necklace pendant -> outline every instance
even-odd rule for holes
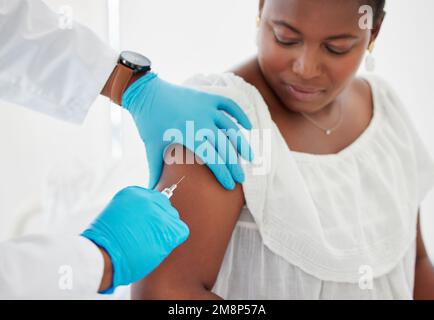
[[[329,129],[328,130],[327,129],[325,133],[327,134],[325,135],[329,135],[333,132]]]

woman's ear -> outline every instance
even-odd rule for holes
[[[384,19],[386,15],[386,12],[383,12],[381,16],[376,20],[378,20],[374,28],[372,29],[371,34],[371,39],[369,44],[371,44],[376,41],[377,38],[382,27]]]
[[[259,9],[257,19],[257,24],[256,41],[256,45],[259,49],[260,43],[260,23],[262,15],[263,8],[265,0],[260,0],[259,3]]]
[[[258,16],[261,17],[264,4],[265,0],[260,0],[259,3],[259,11]]]

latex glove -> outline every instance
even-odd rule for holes
[[[225,188],[230,190],[234,188],[236,183],[243,183],[245,176],[240,164],[239,154],[248,161],[252,161],[253,157],[252,151],[246,139],[240,132],[239,128],[223,111],[235,118],[245,129],[251,129],[252,125],[247,117],[240,107],[230,99],[171,84],[162,80],[155,73],[148,73],[147,75],[139,79],[130,86],[124,94],[122,104],[133,116],[142,139],[145,144],[150,171],[149,187],[153,189],[159,180],[163,166],[165,152],[171,144],[182,144],[191,151],[200,156],[218,180]],[[172,139],[172,141],[163,141],[164,133],[171,129],[177,129],[182,135],[180,139]],[[207,129],[206,140],[194,139],[200,129],[203,134],[203,129]],[[187,135],[188,131],[186,121],[193,121],[194,131],[192,135]],[[207,158],[201,157],[204,147],[210,151]],[[228,137],[220,129],[231,129]]]
[[[177,210],[173,208],[169,200],[158,191],[137,187],[128,187],[117,193],[109,204],[82,235],[106,250],[111,259],[114,271],[112,287],[102,293],[111,293],[118,285],[127,285],[143,278],[158,266],[171,252],[175,248],[186,240],[189,235],[189,230],[186,224],[180,220]]]

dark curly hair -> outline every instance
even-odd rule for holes
[[[374,10],[374,21],[377,22],[383,18],[385,14],[385,10],[386,0],[360,0],[365,4],[367,4],[371,6]]]
[[[379,22],[383,18],[385,14],[385,10],[386,0],[358,0],[363,4],[367,4],[371,6],[374,10],[374,20],[375,22]],[[265,0],[260,0],[260,8],[262,8]]]

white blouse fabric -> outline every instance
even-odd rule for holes
[[[197,89],[226,96],[237,102],[251,119],[254,129],[264,133],[268,129],[270,136],[259,133],[260,139],[250,139],[255,157],[266,158],[264,144],[269,144],[267,171],[262,173],[253,165],[244,163],[246,178],[243,188],[246,202],[227,249],[213,292],[226,299],[413,299],[416,247],[416,229],[419,204],[434,183],[434,164],[411,122],[409,116],[395,93],[382,79],[372,75],[364,76],[371,88],[374,108],[373,117],[367,129],[348,147],[336,154],[316,155],[291,151],[271,117],[266,104],[257,89],[232,73],[220,74],[195,76],[185,83]]]

